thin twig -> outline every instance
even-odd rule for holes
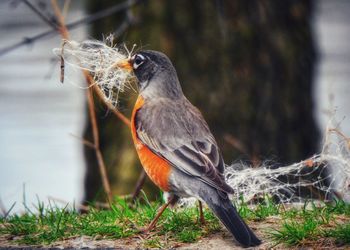
[[[127,17],[118,28],[118,29],[113,32],[113,36],[115,37],[119,37],[121,34],[125,32],[130,25],[130,22]]]
[[[126,1],[122,3],[117,4],[111,7],[105,9],[83,18],[79,20],[73,22],[66,25],[67,30],[71,30],[76,28],[84,24],[88,24],[98,20],[129,8],[138,3],[142,1],[140,0],[134,0],[130,1]],[[27,37],[23,38],[23,40],[17,43],[4,48],[0,50],[0,57],[25,45],[29,45],[38,40],[56,35],[58,35],[57,30],[51,30],[51,29],[31,37]]]
[[[335,128],[330,128],[329,130],[330,132],[334,132],[341,136],[342,137],[346,140],[349,141],[350,139],[349,137],[348,137],[343,133],[337,129]]]
[[[63,83],[64,83],[65,68],[64,53],[64,47],[66,43],[67,40],[63,40],[61,47],[60,62],[60,82]]]
[[[46,23],[50,26],[51,26],[53,30],[57,31],[57,30],[59,27],[55,21],[51,20],[46,16],[37,8],[31,3],[27,0],[22,0],[24,4],[25,4],[36,14]]]
[[[261,161],[257,155],[253,153],[249,153],[247,149],[243,143],[239,140],[230,134],[225,134],[223,138],[224,138],[225,141],[236,149],[240,152],[250,157],[252,164],[253,167],[256,167],[260,165]]]
[[[70,134],[71,136],[79,140],[85,145],[91,148],[95,149],[95,147],[94,143],[91,142],[79,136],[75,135],[71,133]]]
[[[97,87],[95,89],[95,90],[100,98],[111,111],[127,125],[130,126],[130,121],[121,113],[110,103],[104,100],[102,91]],[[40,17],[48,24],[54,29],[57,30],[59,29],[59,26],[58,26],[50,20],[44,15],[34,6],[29,2],[27,0],[23,0],[24,3],[29,7]],[[118,36],[125,31],[134,18],[133,17],[129,7],[128,9],[127,14],[127,20],[124,21],[121,26],[117,29],[116,34]],[[64,18],[67,12],[69,5],[70,1],[68,0],[66,1],[65,1],[62,13],[60,16],[60,23],[65,23],[65,18]],[[63,48],[65,44],[65,42],[64,41],[62,45],[61,68],[61,81],[63,84],[64,76],[64,69],[63,52]],[[133,0],[128,0],[127,3],[131,5],[135,3],[137,3]],[[68,33],[67,29],[65,29],[66,35],[64,35],[68,37]],[[55,13],[57,13],[57,10],[58,6],[56,5],[57,6],[53,8],[56,8]],[[93,82],[93,81],[90,77],[88,81]],[[95,84],[93,85],[96,86]]]
[[[58,30],[62,37],[66,39],[69,39],[69,35],[67,27],[65,25],[64,18],[60,9],[58,5],[56,0],[51,0],[52,7],[56,17],[58,20],[59,25]]]
[[[117,117],[124,123],[128,126],[130,127],[130,120],[126,117],[119,111],[109,102],[105,100],[104,95],[101,89],[95,84],[93,86],[95,92],[102,101]],[[91,76],[89,74],[89,81],[92,82],[93,82],[93,80]]]
[[[224,140],[229,144],[239,151],[240,152],[244,154],[249,155],[247,150],[244,144],[238,139],[233,136],[234,135],[229,134],[225,134],[224,136]]]
[[[113,36],[115,37],[119,37],[121,34],[125,32],[130,25],[135,23],[135,18],[132,12],[131,8],[127,8],[126,11],[126,15],[125,19],[122,23],[118,28],[118,29],[113,32]],[[133,0],[128,0],[129,4],[131,4]]]
[[[136,200],[140,193],[143,185],[144,185],[146,178],[146,174],[144,170],[142,169],[138,179],[134,190],[132,196],[132,201],[136,201]]]
[[[88,106],[90,117],[90,119],[92,126],[93,139],[95,147],[95,151],[99,168],[102,179],[102,182],[109,201],[110,202],[112,201],[112,197],[111,190],[108,179],[107,174],[106,168],[99,145],[99,134],[96,116],[96,113],[94,107],[94,103],[91,89],[87,91],[88,102]]]
[[[93,143],[95,148],[95,152],[100,172],[104,189],[108,199],[109,204],[112,200],[112,195],[110,186],[107,175],[106,167],[100,149],[99,138],[99,134],[97,122],[96,115],[94,107],[93,97],[90,88],[87,92],[88,106],[93,135]],[[65,39],[69,39],[69,34],[67,29],[64,23],[64,19],[62,15],[61,11],[58,6],[56,0],[51,0],[52,7],[60,25],[60,28],[59,28],[61,36]],[[83,73],[87,82],[88,86],[92,84],[91,77],[87,71],[83,71]]]
[[[92,126],[94,144],[86,140],[82,140],[87,146],[94,147],[101,175],[104,188],[110,202],[112,198],[111,191],[107,175],[106,168],[99,146],[99,136],[98,129],[94,107],[93,99],[91,91],[88,90],[87,92],[89,113]],[[125,124],[130,127],[130,120],[127,118],[112,105],[112,104],[105,100],[104,95],[101,89],[97,87],[91,75],[87,71],[83,71],[85,77],[87,82],[88,86],[92,85],[95,92],[105,105]],[[53,7],[56,15],[61,26],[60,33],[64,39],[69,39],[69,33],[64,23],[64,19],[60,10],[59,9],[55,0],[52,0]],[[142,170],[139,177],[134,191],[132,197],[133,201],[138,196],[146,178],[146,173]],[[127,0],[130,6],[138,1]],[[118,29],[119,32],[123,32],[127,27],[123,27]],[[127,20],[128,26],[133,20]],[[130,12],[127,18],[132,19]]]
[[[64,3],[62,11],[62,15],[65,23],[65,19],[68,13],[69,8],[70,6],[71,0],[65,0]]]

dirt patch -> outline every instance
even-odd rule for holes
[[[207,237],[201,239],[194,243],[180,243],[168,238],[166,234],[160,236],[155,233],[152,233],[144,235],[139,235],[127,238],[111,240],[112,239],[106,239],[99,237],[93,237],[85,236],[73,237],[60,241],[55,242],[49,245],[42,245],[28,246],[16,244],[15,241],[21,238],[15,237],[8,235],[0,235],[0,247],[6,247],[14,249],[17,248],[24,248],[28,249],[33,248],[47,248],[66,249],[71,248],[78,249],[89,248],[122,249],[166,248],[167,249],[171,248],[184,249],[218,249],[222,250],[237,249],[241,249],[237,242],[235,242],[232,236],[226,230],[222,229],[222,231],[212,234]],[[253,230],[258,231],[258,235],[264,242],[258,249],[264,249],[269,248],[269,243],[263,233],[261,233],[262,228],[271,227],[271,225],[267,220],[262,223],[251,223],[250,225]]]
[[[175,241],[164,235],[157,235],[156,233],[142,234],[136,236],[120,239],[111,240],[100,237],[93,237],[85,236],[73,237],[47,245],[35,245],[37,246],[20,245],[16,244],[15,240],[20,238],[7,235],[0,235],[0,248],[21,249],[46,248],[59,249],[85,249],[89,248],[110,249],[136,249],[155,248],[172,249],[174,248],[183,250],[188,249],[192,250],[197,249],[205,250],[208,249],[231,250],[238,249],[242,249],[229,233],[229,232],[224,229],[201,239],[194,243],[180,243]],[[282,221],[279,217],[271,216],[262,221],[249,223],[249,225],[263,242],[259,247],[253,249],[285,249],[289,247],[283,245],[279,245],[275,246],[267,236],[266,231],[279,227]],[[317,242],[305,242],[305,246],[294,247],[288,249],[345,249],[344,246],[338,248],[333,242],[328,239],[317,239]]]

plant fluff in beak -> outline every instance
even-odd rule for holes
[[[59,48],[54,49],[54,53],[59,56],[64,63],[74,68],[81,69],[89,72],[94,80],[89,87],[95,85],[102,90],[106,101],[117,107],[119,93],[124,92],[126,88],[129,88],[130,84],[135,81],[135,77],[133,73],[133,63],[131,59],[131,52],[129,52],[125,46],[124,48],[115,46],[111,41],[107,40],[103,42],[91,40],[80,42],[64,40],[63,45]]]
[[[126,59],[121,61],[120,61],[115,64],[116,67],[123,69],[129,72],[131,72],[133,68],[132,65],[132,63],[130,59]]]

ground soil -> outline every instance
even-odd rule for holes
[[[153,248],[146,244],[150,240],[156,237],[160,242],[160,247],[166,249],[192,249],[190,250],[198,249],[202,250],[211,249],[227,250],[242,249],[233,239],[233,238],[224,228],[222,230],[207,237],[201,239],[194,243],[180,243],[172,240],[168,240],[166,235],[158,236],[155,233],[143,234],[127,238],[114,240],[84,236],[74,237],[59,241],[46,246],[29,246],[19,245],[14,242],[15,238],[9,236],[3,235],[0,236],[0,248],[13,249],[34,249],[38,248],[51,249],[85,249],[89,248],[108,249],[142,249]],[[350,249],[350,247],[337,246],[331,241],[327,239],[318,239],[314,242],[305,242],[305,245],[296,247],[290,248],[282,244],[276,246],[266,235],[266,230],[270,230],[273,228],[278,228],[281,222],[280,218],[272,216],[260,222],[251,222],[249,225],[263,241],[263,244],[253,249],[338,249]]]

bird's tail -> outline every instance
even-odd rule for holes
[[[235,208],[227,196],[222,198],[219,194],[214,200],[211,196],[202,197],[209,207],[225,226],[233,235],[237,241],[245,247],[249,247],[256,246],[261,244],[261,240],[257,238],[257,237],[239,215]]]

